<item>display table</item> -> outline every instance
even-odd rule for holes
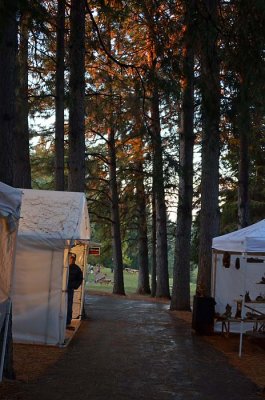
[[[241,319],[237,318],[225,318],[219,317],[221,318],[217,318],[217,321],[222,323],[222,334],[224,334],[228,337],[230,333],[230,324],[233,323],[241,323]]]
[[[231,323],[240,323],[240,333],[239,352],[239,356],[243,355],[242,354],[242,348],[244,329],[244,324],[252,324],[252,330],[246,332],[244,333],[250,336],[260,337],[264,338],[265,334],[265,314],[260,316],[248,318],[218,318],[217,321],[222,323],[222,334],[224,334],[228,337],[230,333],[230,329]]]

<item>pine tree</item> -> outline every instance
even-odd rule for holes
[[[29,71],[28,60],[29,56],[28,47],[31,13],[28,8],[24,7],[20,13],[20,35],[17,66],[18,70],[18,78],[16,102],[16,124],[15,147],[14,179],[15,186],[21,188],[31,188],[31,172],[29,142],[29,131],[28,118],[29,114],[28,89],[28,75]]]
[[[71,191],[83,192],[85,188],[85,0],[71,0],[70,21],[70,33],[69,56],[70,60],[69,103],[69,155],[68,164],[69,168],[68,179],[68,190]]]
[[[56,113],[55,128],[55,186],[56,190],[64,191],[64,120],[64,92],[65,88],[64,73],[65,68],[64,65],[65,44],[64,46],[65,38],[65,0],[57,0],[57,7],[56,30],[57,34],[56,39],[56,63],[55,104]]]
[[[201,185],[200,237],[199,258],[199,264],[197,284],[199,290],[205,295],[210,295],[211,291],[211,272],[212,256],[211,251],[213,238],[218,235],[219,229],[219,164],[220,142],[219,124],[220,122],[220,88],[219,63],[217,53],[218,21],[218,0],[202,0],[198,2],[200,18],[200,34],[201,38],[200,49],[200,63],[201,67],[200,84],[202,103],[202,162]]]
[[[192,211],[193,187],[193,170],[194,122],[194,30],[194,16],[195,12],[194,5],[194,1],[190,2],[185,1],[185,12],[183,45],[182,78],[183,85],[182,90],[182,102],[181,123],[179,143],[179,162],[180,164],[178,205],[175,249],[175,253],[172,296],[170,309],[175,310],[190,310],[190,266]]]

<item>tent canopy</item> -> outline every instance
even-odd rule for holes
[[[79,266],[85,269],[86,261],[86,252],[90,235],[90,227],[85,193],[37,190],[23,189],[21,216],[18,233],[16,256],[12,295],[13,307],[13,337],[16,342],[56,345],[63,345],[65,338],[65,332],[67,308],[68,254],[72,250],[76,253]],[[78,293],[77,308],[82,306],[83,287]]]
[[[0,358],[0,383],[2,379],[6,347],[6,343],[8,331],[10,310],[11,308],[10,296],[13,268],[15,252],[16,236],[20,211],[21,200],[22,192],[7,185],[1,182],[0,183],[0,329],[1,335]]]
[[[1,262],[0,275],[0,304],[8,299],[10,292],[11,278],[13,267],[13,263],[15,251],[15,244],[17,224],[19,217],[22,193],[21,190],[15,189],[1,182],[0,183],[0,258]]]
[[[1,182],[0,183],[0,216],[6,217],[11,216],[13,216],[18,219],[20,214],[20,210],[21,200],[22,193],[21,190],[15,189]]]
[[[49,247],[64,248],[66,240],[70,241],[69,244],[72,245],[75,240],[90,240],[90,227],[86,199],[84,193],[74,192],[65,192],[38,190],[23,189],[23,195],[21,213],[21,220],[19,226],[19,236],[20,240],[30,240],[33,246],[37,242],[41,242]]]
[[[242,315],[244,317],[247,310],[244,305],[244,299],[247,292],[251,300],[248,305],[258,312],[264,312],[264,302],[255,300],[262,293],[264,285],[259,284],[265,272],[265,220],[262,220],[257,223],[225,235],[214,238],[212,243],[213,253],[212,290],[212,296],[215,298],[216,304],[215,310],[222,315],[225,312],[227,303],[232,307],[232,316],[236,316],[237,306],[237,302],[243,300]],[[231,322],[230,331],[237,332],[241,329],[243,331],[253,329],[253,322],[248,323],[244,323],[244,327],[235,322]],[[229,265],[224,265],[224,252],[230,253]],[[241,321],[239,317],[238,322]]]
[[[223,251],[245,253],[265,253],[265,219],[254,224],[242,229],[220,236],[213,239],[212,247],[214,250]]]

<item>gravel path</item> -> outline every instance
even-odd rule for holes
[[[88,296],[86,308],[89,318],[82,323],[79,330],[63,356],[40,380],[25,385],[18,399],[25,400],[211,400],[260,400],[255,385],[228,364],[224,356],[199,337],[192,334],[189,326],[172,315],[165,304],[144,302],[106,296]]]

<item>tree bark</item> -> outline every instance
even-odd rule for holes
[[[182,92],[182,107],[179,152],[180,173],[179,174],[179,187],[176,234],[174,267],[173,272],[173,285],[170,309],[175,310],[190,310],[190,264],[191,242],[192,210],[193,188],[193,172],[194,122],[194,52],[192,46],[192,32],[194,13],[194,2],[186,2],[185,23],[185,30],[183,54],[183,75],[182,79],[183,83]]]
[[[85,189],[85,0],[71,0],[70,25],[70,46],[69,50],[70,66],[70,72],[69,89],[70,87],[69,102],[69,162],[68,185],[68,190],[71,191],[83,192]]]
[[[164,186],[162,146],[160,120],[159,105],[159,95],[156,80],[156,75],[154,74],[152,83],[153,87],[151,97],[151,112],[152,126],[151,130],[152,134],[153,156],[153,178],[155,194],[156,220],[156,272],[157,276],[156,293],[156,297],[163,297],[168,298],[170,297],[169,286],[168,263],[167,229],[167,220],[165,198]]]
[[[12,186],[14,185],[14,152],[15,118],[15,96],[16,74],[17,39],[17,24],[16,20],[17,2],[16,0],[10,0],[7,5],[5,5],[1,11],[0,42],[0,181]]]
[[[14,180],[14,186],[21,188],[31,188],[31,171],[29,146],[29,134],[28,115],[29,111],[28,96],[28,39],[29,29],[30,13],[27,11],[22,11],[20,21],[20,37],[18,55],[18,81],[16,103],[16,124],[15,147],[15,157]]]
[[[16,71],[17,47],[17,25],[16,18],[18,5],[16,0],[10,0],[2,5],[0,15],[0,181],[12,186],[14,185],[14,147],[15,125],[15,113],[16,85],[17,80]],[[5,361],[4,362],[4,376],[9,379],[14,379],[15,375],[13,365],[12,319],[12,312],[11,314],[9,324]],[[3,335],[3,329],[0,335]],[[2,337],[0,341],[4,339]]]
[[[155,204],[156,226],[156,297],[161,297],[170,298],[169,286],[168,263],[167,228],[167,219],[164,184],[163,159],[163,153],[160,121],[158,75],[157,72],[158,67],[157,63],[160,47],[156,33],[156,25],[157,3],[153,2],[143,2],[143,8],[148,28],[148,36],[147,40],[148,52],[147,58],[148,58],[149,77],[150,103],[151,123],[150,130],[152,142],[153,162],[153,185]]]
[[[155,198],[154,187],[152,187],[152,260],[151,279],[151,296],[154,297],[156,296],[157,276],[156,275],[156,213]],[[154,181],[153,184],[154,186]]]
[[[237,126],[239,138],[239,153],[238,176],[238,228],[240,229],[248,226],[250,221],[249,208],[249,172],[250,168],[249,151],[249,146],[251,139],[251,132],[252,128],[251,123],[251,113],[250,109],[251,99],[251,90],[250,88],[255,86],[255,76],[257,76],[256,68],[257,68],[256,64],[253,60],[253,46],[251,38],[253,34],[250,23],[251,16],[248,14],[249,8],[248,2],[239,2],[237,11],[238,47],[238,56],[241,62],[238,65],[239,89],[237,100]]]
[[[64,43],[65,27],[65,0],[58,0],[57,19],[56,29],[57,33],[56,44],[56,83],[55,106],[56,115],[55,126],[55,186],[56,190],[63,191],[64,189],[64,63],[65,47]]]
[[[197,290],[206,295],[211,295],[211,273],[212,255],[211,251],[212,243],[212,239],[218,234],[219,228],[219,204],[218,200],[219,190],[219,164],[220,142],[219,132],[220,110],[220,89],[219,64],[217,54],[218,0],[203,0],[198,3],[201,5],[200,14],[202,19],[201,24],[201,49],[200,53],[201,63],[201,85],[202,107],[202,123],[203,127],[202,140],[202,165],[201,188],[200,236],[199,253],[199,266],[197,284]]]
[[[138,281],[137,293],[142,294],[151,294],[149,279],[148,256],[148,248],[147,227],[146,204],[146,198],[144,186],[144,174],[142,162],[143,161],[139,160],[136,165],[137,174],[136,179],[136,194],[138,221],[138,250],[139,254],[138,259],[139,266]]]
[[[240,229],[245,227],[249,225],[249,138],[251,129],[250,116],[248,97],[247,90],[248,92],[247,83],[243,78],[242,83],[240,88],[239,99],[238,121],[239,141],[239,167],[238,190],[238,228]]]
[[[114,294],[125,295],[123,273],[122,245],[121,244],[120,220],[119,209],[119,200],[117,183],[116,170],[117,170],[116,163],[115,133],[113,128],[108,128],[108,146],[109,168],[109,180],[111,203],[111,215],[112,223],[111,227],[112,237],[112,242],[114,262],[114,279],[113,292]]]

